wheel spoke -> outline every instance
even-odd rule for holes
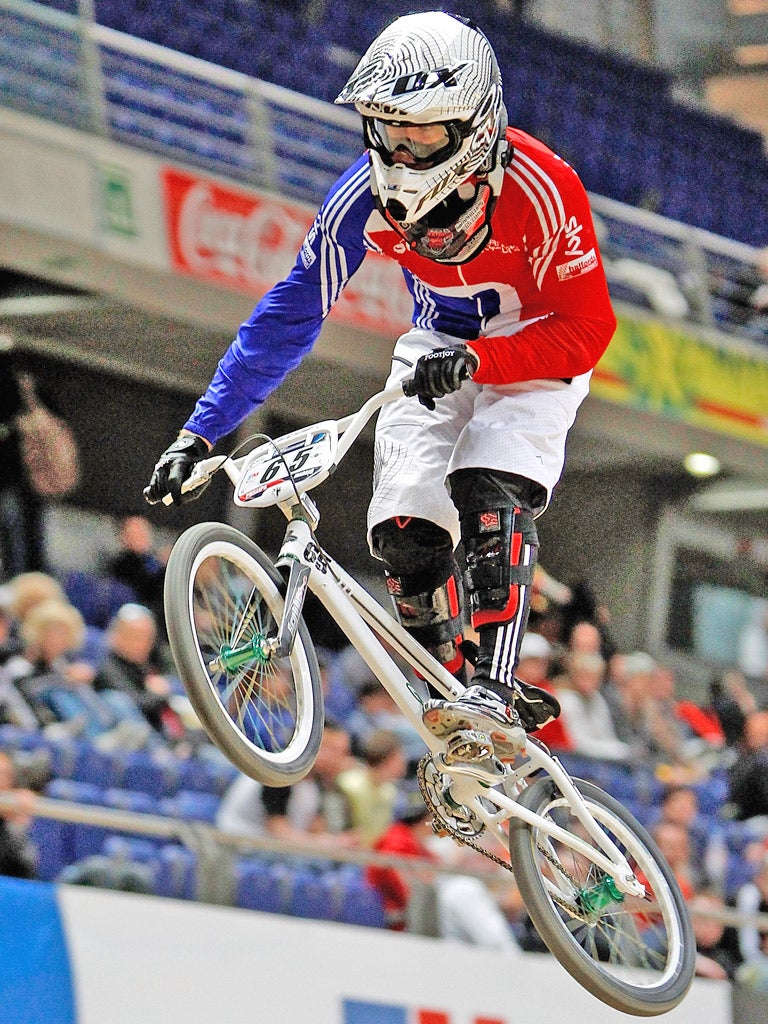
[[[680,1002],[692,980],[695,962],[695,944],[683,901],[671,872],[656,850],[649,836],[622,806],[589,783],[577,783],[597,824],[619,850],[646,889],[645,898],[624,895],[616,881],[588,855],[552,839],[547,832],[533,825],[510,829],[510,850],[515,874],[529,913],[546,944],[578,981],[610,1005],[632,1014],[662,1013]],[[544,779],[525,790],[521,799],[527,808],[574,835],[604,857],[599,843],[589,834],[550,780]]]
[[[292,785],[304,777],[314,762],[322,733],[322,694],[318,665],[306,626],[300,619],[292,650],[287,657],[273,658],[272,646],[284,608],[284,583],[274,564],[253,542],[230,526],[202,522],[185,531],[174,546],[166,570],[165,605],[169,641],[176,666],[200,722],[211,739],[238,769],[269,786]]]

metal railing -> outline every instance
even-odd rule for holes
[[[456,866],[432,860],[384,854],[368,850],[345,849],[337,845],[327,849],[310,842],[302,843],[263,837],[240,836],[224,832],[205,822],[123,810],[40,797],[30,801],[10,791],[0,793],[0,813],[22,811],[34,817],[102,828],[113,833],[128,834],[181,843],[198,856],[197,899],[202,902],[230,902],[222,893],[222,855],[256,855],[303,859],[308,861],[394,868],[410,877],[423,876],[425,872],[437,875],[460,875],[474,877],[490,883],[499,883],[499,871],[495,868],[482,869],[468,866]],[[691,915],[737,928],[750,927],[768,935],[768,913],[749,914],[729,907],[705,909],[691,907]]]
[[[247,184],[313,204],[319,203],[342,171],[362,153],[359,117],[353,112],[96,24],[89,0],[80,0],[80,17],[26,0],[0,0],[0,104],[131,145]],[[685,321],[760,344],[768,344],[768,317],[757,317],[749,299],[760,281],[757,250],[594,194],[590,199],[599,221],[612,296],[661,317]]]

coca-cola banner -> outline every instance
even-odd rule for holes
[[[161,172],[172,267],[178,272],[249,293],[258,298],[290,271],[313,219],[313,214],[301,206],[260,193],[248,192],[170,167],[164,167]],[[370,253],[347,287],[331,315],[334,319],[394,337],[409,327],[412,305],[399,266],[375,253]]]

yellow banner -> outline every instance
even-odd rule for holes
[[[659,323],[634,321],[620,317],[616,334],[594,373],[591,390],[597,397],[768,446],[768,359],[701,341],[689,334]]]

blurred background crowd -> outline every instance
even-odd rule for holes
[[[39,570],[17,574],[0,587],[0,786],[18,795],[17,807],[0,821],[0,872],[19,877],[54,879],[190,898],[199,897],[200,849],[181,842],[137,837],[130,832],[32,815],[33,796],[159,815],[187,824],[206,823],[229,835],[279,841],[289,853],[241,853],[216,865],[231,877],[228,900],[236,905],[439,935],[496,949],[542,950],[509,873],[497,870],[476,851],[434,834],[415,779],[423,748],[418,736],[353,648],[330,642],[319,649],[326,707],[326,725],[318,761],[305,781],[288,788],[266,789],[230,766],[206,738],[175,674],[159,613],[167,552],[155,549],[151,524],[133,515],[119,525],[119,545],[96,566],[59,580]],[[755,676],[736,664],[707,679],[705,702],[678,698],[674,670],[642,651],[621,651],[611,637],[610,612],[585,584],[565,585],[539,570],[519,668],[520,677],[557,693],[563,715],[538,734],[576,777],[593,780],[627,807],[651,833],[671,865],[695,914],[701,976],[732,979],[740,967],[762,978],[768,963],[768,946],[755,926],[727,927],[721,912],[733,907],[750,915],[768,911],[768,709],[759,697],[768,678],[768,662]],[[419,872],[333,862],[339,851],[369,851],[419,859]],[[321,609],[310,602],[306,613],[317,636],[333,637]]]
[[[422,745],[387,695],[311,603],[306,612],[319,647],[328,716],[320,754],[309,778],[289,789],[267,790],[238,774],[206,739],[175,673],[164,634],[162,591],[168,548],[142,514],[141,490],[148,469],[232,332],[225,283],[212,300],[199,280],[191,285],[227,324],[213,332],[214,312],[181,330],[179,275],[167,275],[168,295],[127,306],[101,300],[127,294],[113,283],[99,296],[57,241],[54,254],[34,267],[47,281],[28,277],[10,255],[0,274],[0,302],[11,337],[0,333],[0,791],[15,793],[14,809],[0,816],[0,873],[230,903],[241,907],[432,934],[497,949],[542,950],[508,872],[494,872],[481,854],[434,835],[414,779]],[[551,513],[562,563],[576,565],[577,578],[561,580],[539,571],[519,675],[558,694],[563,715],[540,735],[572,773],[610,792],[649,829],[672,866],[694,914],[702,977],[743,978],[768,989],[768,946],[752,919],[768,908],[768,557],[750,538],[764,534],[765,489],[740,498],[759,521],[738,520],[733,550],[723,550],[721,521],[712,519],[717,541],[683,551],[677,609],[695,603],[686,567],[701,569],[695,580],[747,584],[754,612],[729,660],[678,680],[676,663],[650,655],[645,642],[621,643],[628,618],[646,627],[633,602],[645,594],[652,532],[666,503],[696,490],[658,441],[692,436],[681,421],[676,363],[656,396],[656,366],[639,337],[635,408],[610,406],[604,421],[628,423],[622,435],[579,438],[581,480],[569,479]],[[727,352],[762,353],[768,334],[768,159],[759,124],[737,123],[702,101],[702,77],[721,60],[713,18],[726,4],[482,2],[471,10],[498,49],[512,121],[546,141],[573,164],[601,207],[598,222],[613,300],[662,335],[670,324],[709,339],[723,368]],[[301,108],[332,99],[365,45],[404,5],[223,0],[195,6],[166,0],[3,2],[2,106],[5,113],[57,122],[56,130],[92,134],[176,166],[314,206],[361,145],[357,127],[343,131],[325,107],[312,126]],[[30,486],[11,425],[23,408],[22,373],[38,372],[46,405],[63,404],[81,442],[82,480],[65,502],[49,502]],[[33,810],[40,795],[63,808],[71,804],[156,816],[174,827],[164,839]],[[374,381],[356,343],[359,366],[311,364],[306,388],[330,416],[341,397],[352,406],[357,370],[367,397]],[[109,179],[111,228],[123,245],[137,231],[140,188],[126,172]],[[738,421],[727,455],[759,475],[764,442],[745,443],[756,418],[724,401],[709,411]],[[212,848],[200,825],[214,826],[223,834],[280,843],[281,853]],[[586,551],[600,544],[602,576],[615,605],[580,579]],[[50,505],[74,525],[52,560],[45,556]],[[418,871],[354,861],[367,851],[418,859]],[[350,549],[351,500],[343,493],[338,520],[324,519]],[[90,512],[113,524],[115,543],[100,552]],[[252,94],[230,71],[254,77],[271,88]],[[308,411],[288,382],[285,402],[294,416]],[[547,28],[568,9],[570,39]],[[368,466],[354,465],[356,499],[368,478]],[[653,467],[639,457],[637,440],[647,432]],[[644,416],[657,398],[671,418]],[[760,383],[756,368],[740,389],[744,396]],[[414,0],[408,10],[432,9],[433,0]],[[612,203],[629,204],[638,216],[628,219]],[[724,617],[721,602],[701,633]],[[239,254],[224,250],[213,255],[236,264]],[[721,639],[700,637],[706,655]],[[738,928],[726,923],[733,909],[742,913]],[[687,339],[672,331],[669,351]],[[88,79],[99,61],[98,91]],[[740,113],[760,116],[754,101]]]

